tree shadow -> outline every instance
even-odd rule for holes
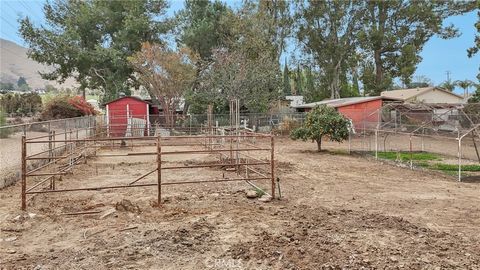
[[[480,176],[476,175],[478,176],[464,176],[461,178],[461,182],[466,183],[480,183]]]

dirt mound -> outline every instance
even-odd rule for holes
[[[115,204],[115,208],[117,211],[128,212],[136,213],[140,213],[141,211],[140,207],[136,204],[132,203],[130,200],[124,199]]]
[[[223,256],[244,261],[253,261],[272,269],[359,269],[363,267],[367,269],[380,269],[402,267],[417,269],[427,265],[438,265],[444,268],[448,269],[470,265],[477,265],[480,261],[480,249],[473,240],[467,239],[460,243],[456,235],[436,232],[426,228],[419,227],[399,217],[388,216],[373,214],[365,214],[348,210],[336,211],[319,208],[298,207],[295,212],[281,210],[277,214],[280,218],[291,221],[279,232],[263,231],[258,234],[256,240],[233,245]]]

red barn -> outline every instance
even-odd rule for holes
[[[313,108],[320,105],[325,105],[333,107],[340,113],[351,120],[356,130],[357,129],[372,129],[377,126],[379,119],[378,111],[383,105],[384,101],[396,101],[398,100],[379,96],[375,96],[371,97],[357,97],[334,99],[300,105],[295,107],[298,112],[308,112]]]
[[[150,115],[154,114],[158,114],[158,108],[154,107],[148,102],[139,98],[130,96],[126,96],[106,103],[107,126],[108,128],[107,132],[109,136],[118,137],[122,137],[127,135],[129,131],[128,128],[132,122],[137,122],[144,123],[145,128],[144,135],[147,135],[147,128],[150,124]]]

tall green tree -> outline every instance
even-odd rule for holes
[[[22,87],[24,85],[28,85],[26,79],[23,77],[21,75],[17,81],[17,85],[18,87]]]
[[[242,106],[250,112],[264,112],[268,110],[271,102],[277,97],[281,86],[281,77],[276,70],[271,68],[277,62],[266,55],[259,58],[251,59],[241,51],[230,51],[226,49],[219,49],[213,51],[212,58],[212,62],[206,71],[202,73],[200,88],[193,96],[189,96],[190,100],[199,113],[205,112],[207,104],[214,104],[214,109],[216,113],[224,113],[228,111],[228,100],[239,99]],[[199,105],[199,100],[205,102]]]
[[[292,89],[291,90],[290,75],[290,70],[289,72],[287,61],[285,60],[284,68],[283,73],[283,96],[291,95]]]
[[[467,51],[468,57],[470,58],[477,54],[480,49],[480,0],[476,0],[478,12],[477,10],[477,17],[478,17],[477,21],[474,25],[477,31],[477,33],[475,36],[474,41],[474,45],[470,48]],[[480,101],[480,65],[478,69],[479,73],[477,75],[477,79],[479,83],[475,83],[476,89],[473,95],[469,100],[469,102],[473,103],[480,102]]]
[[[375,68],[374,63],[370,61],[366,61],[361,68],[360,79],[362,81],[363,89],[363,96],[375,96],[379,95],[385,89],[391,89],[393,85],[393,81],[390,75],[388,73],[382,80],[381,86],[377,85],[376,80]]]
[[[176,14],[177,32],[177,42],[183,46],[187,46],[203,60],[209,59],[212,54],[212,49],[226,45],[227,37],[231,35],[230,31],[231,25],[228,20],[227,14],[232,12],[225,3],[217,0],[213,2],[209,1],[186,0],[184,8]]]
[[[295,94],[298,95],[302,95],[304,91],[303,88],[304,81],[303,76],[303,71],[301,70],[299,65],[298,65],[296,70],[295,77]]]
[[[477,33],[475,36],[474,41],[474,45],[470,48],[467,51],[468,57],[470,58],[477,54],[480,49],[480,4],[480,0],[477,0],[477,8],[479,11],[477,11],[477,17],[478,17],[477,21],[474,25],[477,31]],[[479,67],[479,72],[477,76],[478,81],[480,81],[480,65]]]
[[[303,45],[306,52],[312,55],[314,62],[322,69],[321,73],[332,98],[339,98],[341,87],[340,76],[345,65],[355,54],[358,33],[361,29],[364,12],[364,2],[350,0],[344,1],[339,1],[329,0],[323,1],[310,0],[306,1],[300,1],[296,16],[298,24],[297,38]]]
[[[139,79],[145,87],[149,94],[157,100],[161,105],[167,127],[174,127],[174,117],[182,97],[185,93],[187,89],[190,89],[196,74],[194,62],[195,57],[186,47],[175,51],[166,47],[155,44],[144,43],[141,51],[128,59],[133,65],[138,74]]]
[[[476,85],[475,84],[473,81],[469,80],[465,79],[467,80],[458,80],[454,82],[456,86],[457,86],[463,89],[464,91],[464,97],[468,97],[469,95],[469,88],[470,88]]]
[[[472,1],[434,1],[422,0],[418,1],[400,0],[385,1],[375,0],[366,2],[365,14],[363,23],[364,27],[359,35],[361,48],[369,52],[374,61],[376,89],[372,92],[377,93],[387,89],[391,77],[399,77],[407,85],[416,68],[416,64],[422,60],[419,55],[425,43],[435,34],[443,38],[452,38],[458,36],[458,31],[453,25],[443,26],[443,20],[451,15],[457,15],[470,10],[474,7]]]
[[[103,89],[104,94],[103,101],[115,99],[120,91],[129,94],[132,87],[138,87],[138,82],[133,69],[127,58],[141,49],[141,43],[147,41],[161,43],[161,34],[166,32],[168,28],[164,15],[167,5],[164,0],[142,0],[120,1],[87,0],[83,1],[58,0],[44,4],[45,24],[36,27],[29,17],[21,18],[19,31],[29,48],[28,57],[40,63],[55,67],[52,72],[40,73],[44,79],[55,80],[62,82],[71,76],[77,80],[84,95],[86,88],[95,89]]]
[[[264,28],[266,35],[272,46],[274,56],[280,61],[281,54],[285,51],[286,45],[286,39],[292,34],[293,28],[293,17],[291,13],[291,0],[259,0],[257,5],[255,1],[249,0],[251,2],[258,21],[260,21]]]
[[[205,96],[198,92],[200,87],[202,73],[211,63],[212,59],[212,50],[221,47],[225,47],[228,39],[231,34],[232,22],[231,17],[232,10],[225,4],[220,1],[205,1],[186,0],[184,9],[176,14],[176,21],[177,25],[176,29],[177,43],[183,46],[188,47],[199,56],[199,60],[195,63],[197,72],[196,77],[191,89],[187,90],[186,97],[187,95],[184,111],[188,111],[191,105],[193,110],[198,113],[204,113],[206,108],[204,102],[209,102],[204,100]]]
[[[234,98],[240,99],[243,107],[252,112],[264,112],[269,108],[270,104],[282,91],[282,70],[279,63],[282,43],[278,40],[282,37],[275,31],[277,21],[272,18],[272,13],[260,2],[245,1],[242,7],[234,12],[228,12],[224,15],[224,19],[229,25],[229,35],[225,35],[220,45],[212,51],[211,57],[202,61],[202,70],[199,74],[197,88],[187,94],[187,102],[191,104],[193,112],[205,112],[207,104],[213,103],[216,112],[223,112],[228,111],[228,100]]]
[[[324,99],[329,97],[331,95],[330,94],[326,88],[319,85],[316,77],[318,77],[316,72],[312,71],[312,67],[307,67],[305,70],[305,86],[304,91],[302,94],[304,97],[305,102],[309,103],[324,100]]]
[[[445,81],[438,86],[440,87],[447,90],[452,92],[455,89],[456,83],[449,80],[447,80]]]

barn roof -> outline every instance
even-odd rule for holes
[[[150,102],[142,99],[138,97],[134,96],[123,96],[125,97],[121,97],[117,99],[107,102],[103,104],[104,106],[109,104],[112,103],[116,102],[123,99],[130,98],[135,99],[139,101],[143,102],[147,104],[150,104]]]
[[[374,96],[370,97],[352,97],[348,98],[332,99],[324,100],[317,102],[310,103],[304,104],[297,106],[294,107],[296,108],[312,108],[321,105],[325,105],[330,106],[335,108],[340,107],[367,102],[377,100],[397,100],[397,99],[380,96]]]
[[[458,95],[454,93],[438,87],[424,87],[420,88],[402,89],[396,90],[384,91],[381,93],[381,97],[382,96],[390,98],[394,98],[403,100],[407,100],[415,97],[421,94],[431,91],[435,91],[435,90],[443,92],[454,96],[463,100],[463,97]]]

